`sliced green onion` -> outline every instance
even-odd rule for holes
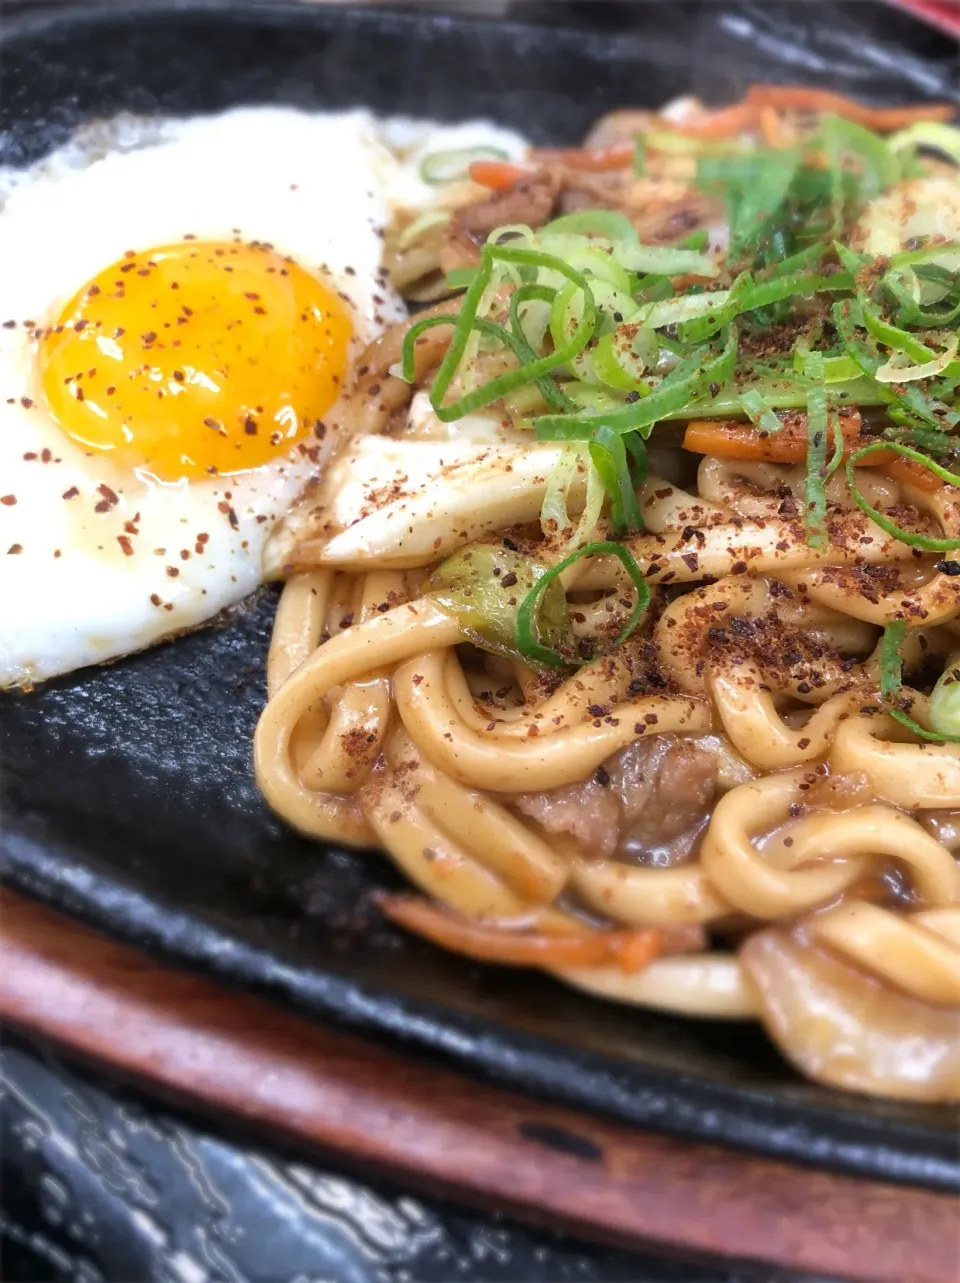
[[[860,169],[857,194],[860,202],[865,203],[899,181],[901,176],[899,163],[895,153],[880,136],[855,122],[830,113],[821,119],[821,138],[825,148],[838,173],[842,171],[844,158],[851,157],[857,161]]]
[[[627,323],[602,336],[588,354],[596,377],[602,384],[625,391],[632,391],[640,385],[645,373],[656,366],[659,353],[659,344],[655,332],[632,323]]]
[[[731,225],[730,256],[735,258],[751,248],[756,249],[760,238],[782,208],[800,163],[800,152],[791,147],[764,154],[764,160],[753,181],[745,186]]]
[[[596,308],[590,285],[583,275],[558,258],[537,251],[487,243],[482,250],[480,271],[464,298],[452,341],[437,372],[430,396],[431,404],[441,422],[452,422],[499,399],[526,383],[535,382],[553,370],[569,364],[591,338],[596,324]],[[477,312],[480,300],[491,278],[493,267],[497,262],[546,268],[559,274],[583,292],[583,316],[568,340],[548,354],[494,379],[446,406],[441,403],[457,370],[469,337],[474,328],[482,328]],[[413,346],[410,336],[418,332],[419,326],[413,326],[404,342],[404,370],[413,369]]]
[[[626,569],[636,590],[637,600],[626,625],[616,641],[618,646],[627,640],[638,625],[650,601],[650,588],[637,561],[623,545],[610,541],[597,541],[584,545],[552,567],[538,579],[520,605],[517,617],[516,644],[518,650],[526,658],[551,667],[565,667],[578,663],[570,651],[569,657],[541,644],[539,639],[538,618],[540,614],[538,605],[542,596],[565,570],[584,557],[611,555],[617,557]]]
[[[921,726],[897,704],[901,700],[902,682],[902,666],[901,647],[906,631],[906,621],[896,620],[885,626],[881,648],[881,667],[880,692],[891,716],[917,736],[929,742],[960,742],[960,736],[952,732],[930,731]]]
[[[642,134],[638,134],[635,139],[633,162],[633,167],[634,173],[638,176],[643,176],[646,166],[646,142]]]
[[[938,299],[923,298],[925,287],[930,290],[924,267],[920,266],[919,271],[909,266],[890,269],[883,278],[881,283],[899,306],[899,320],[905,325],[933,327],[951,325],[960,315],[960,278],[951,274],[948,283],[941,283]],[[944,304],[939,307],[921,306],[931,302]]]
[[[919,425],[907,428],[888,428],[884,430],[884,436],[906,445],[912,446],[935,458],[956,458],[960,452],[960,441],[957,437],[923,425]]]
[[[552,538],[562,533],[572,526],[568,511],[567,497],[582,459],[580,448],[574,444],[562,450],[557,461],[550,470],[546,479],[546,487],[540,513],[541,528],[545,537]]]
[[[541,527],[546,538],[554,539],[568,530],[573,531],[563,544],[564,550],[573,550],[591,539],[600,520],[606,494],[602,481],[593,465],[585,448],[577,444],[572,444],[562,452],[559,460],[549,472],[540,517]],[[581,467],[585,469],[587,480],[585,505],[575,526],[568,512],[568,498],[570,489]]]
[[[720,390],[719,394],[684,405],[678,415],[670,414],[662,415],[664,419],[679,417],[742,417],[741,400],[742,390],[757,388],[772,409],[805,409],[809,381],[797,379],[771,377],[742,382],[740,390],[733,384]],[[837,405],[877,406],[885,403],[879,387],[872,378],[861,376],[847,382],[832,384],[830,388],[831,400]]]
[[[682,295],[644,304],[635,319],[651,328],[658,329],[666,326],[679,324],[698,317],[707,315],[716,308],[722,307],[727,300],[729,293],[728,289],[707,293]]]
[[[622,438],[630,456],[630,469],[634,491],[640,487],[646,479],[649,468],[649,458],[646,444],[638,432],[624,434]],[[639,528],[643,530],[644,526],[641,514]]]
[[[540,233],[541,237],[570,234],[588,237],[604,237],[618,245],[633,246],[638,244],[638,235],[632,222],[623,214],[617,211],[608,209],[590,209],[563,215],[551,221],[541,228]]]
[[[588,445],[590,457],[600,477],[610,501],[610,514],[615,531],[619,534],[633,533],[643,528],[643,522],[628,462],[624,436],[604,426],[597,429]]]
[[[716,262],[709,256],[696,251],[677,247],[637,245],[623,250],[617,254],[623,266],[629,270],[642,273],[654,273],[667,276],[693,274],[712,279],[719,275],[720,270]]]
[[[930,698],[928,707],[931,726],[936,733],[954,742],[960,742],[960,655],[956,654],[949,657],[942,674],[935,686]]]
[[[753,278],[749,272],[744,272],[737,277],[726,294],[724,302],[702,315],[682,323],[678,328],[678,336],[681,342],[693,344],[704,342],[733,321],[744,308],[744,300],[753,288]],[[709,300],[711,294],[702,296]]]
[[[748,389],[740,394],[740,404],[744,412],[753,424],[768,434],[777,433],[783,426],[783,422],[777,418],[762,394],[756,389]]]
[[[510,299],[510,319],[513,332],[527,341],[533,349],[541,346],[549,321],[549,309],[555,300],[557,291],[549,287],[533,283],[526,283],[515,290]],[[539,302],[549,306],[542,311],[542,324],[538,323],[533,334],[519,314],[520,307],[529,302]]]
[[[887,138],[886,146],[892,153],[919,148],[926,148],[935,150],[951,158],[960,164],[960,128],[941,122],[917,122]]]
[[[435,186],[462,180],[468,177],[470,164],[479,160],[492,160],[507,161],[510,157],[505,150],[492,146],[477,146],[465,148],[434,152],[424,157],[419,168],[419,176],[423,182]]]
[[[752,311],[796,296],[810,298],[821,292],[843,292],[851,290],[854,285],[854,278],[847,272],[838,272],[828,276],[801,271],[775,277],[769,280],[756,283],[744,298],[744,310]]]
[[[698,348],[669,374],[654,391],[622,409],[599,418],[560,416],[542,416],[536,420],[537,439],[589,439],[596,429],[605,425],[616,431],[625,432],[637,430],[648,437],[655,422],[674,412],[691,400],[704,394],[712,383],[723,384],[733,371],[737,350],[737,336],[735,326],[731,326],[723,348],[708,344]]]
[[[522,366],[528,366],[537,360],[536,354],[524,330],[519,314],[519,308],[523,303],[535,301],[551,304],[557,292],[547,287],[531,283],[522,285],[513,292],[510,303],[510,316],[511,328],[514,340],[512,347]],[[561,411],[574,409],[573,404],[551,376],[547,374],[536,381],[536,385],[544,399],[553,409]]]
[[[932,360],[917,364],[896,364],[896,352],[888,362],[877,370],[875,377],[879,383],[904,383],[921,380],[942,374],[950,365],[958,351],[958,336],[955,334],[949,337],[947,348]]]
[[[876,305],[866,299],[860,299],[860,308],[865,328],[878,342],[897,351],[902,351],[914,361],[920,363],[935,359],[936,355],[933,351],[907,331],[891,324],[885,320]]]
[[[890,267],[896,268],[934,263],[938,263],[945,254],[952,254],[960,252],[960,241],[945,242],[930,244],[914,250],[906,250],[895,253],[890,259]]]
[[[456,314],[447,314],[423,318],[411,327],[405,335],[402,351],[401,366],[401,377],[407,382],[412,384],[415,380],[415,346],[420,336],[428,330],[443,325],[458,326],[460,319]]]
[[[828,420],[834,427],[834,453],[824,469],[824,481],[835,473],[842,463],[846,446],[839,415],[830,409],[828,397]]]
[[[675,248],[702,251],[706,250],[709,246],[710,240],[708,231],[705,229],[701,229],[677,242]]]
[[[851,301],[835,302],[832,309],[833,321],[848,354],[863,372],[870,377],[881,402],[896,405],[915,419],[938,429],[948,426],[955,426],[960,420],[960,414],[922,390],[908,385],[885,386],[876,382],[877,371],[884,364],[872,335],[864,335],[857,327],[859,308]]]
[[[449,271],[445,277],[446,288],[450,290],[466,290],[474,281],[478,274],[479,268],[460,268]]]
[[[771,268],[768,279],[774,280],[784,276],[807,270],[819,264],[826,257],[830,247],[822,242],[817,242],[783,259]]]
[[[826,545],[826,494],[824,482],[828,428],[828,409],[827,392],[822,380],[822,356],[818,353],[811,353],[808,359],[808,374],[814,384],[807,393],[807,441],[804,520],[809,546],[818,548]]]
[[[880,452],[892,451],[919,464],[948,484],[960,486],[960,474],[952,473],[919,451],[895,441],[883,441],[869,445],[851,453],[846,462],[846,475],[851,495],[859,508],[887,533],[905,544],[925,551],[946,552],[960,548],[960,538],[939,538],[903,529],[867,501],[856,484],[855,467],[858,462]]]

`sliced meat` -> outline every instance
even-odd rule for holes
[[[654,245],[669,244],[685,237],[698,230],[717,227],[723,224],[723,207],[696,189],[684,186],[671,180],[647,179],[634,183],[627,194],[624,208],[634,225],[641,242]]]
[[[607,173],[591,173],[586,171],[566,170],[559,199],[560,212],[566,214],[592,209],[623,209],[626,194],[631,184],[632,175],[620,170]]]
[[[624,811],[619,848],[621,855],[632,860],[660,865],[671,865],[689,858],[709,817],[716,793],[717,761],[714,755],[688,740],[664,735],[637,741],[612,759],[607,767],[613,784],[623,801]]]
[[[621,211],[634,223],[641,241],[650,245],[670,244],[701,228],[723,227],[723,207],[696,189],[674,179],[637,178],[625,169],[607,173],[590,173],[551,163],[535,171],[508,188],[459,208],[446,231],[440,255],[440,268],[445,272],[477,264],[480,247],[497,227],[510,224],[524,224],[538,230],[556,213],[571,213],[591,209],[611,209]]]
[[[546,166],[525,177],[507,189],[493,193],[486,199],[467,205],[456,211],[452,226],[453,237],[464,234],[478,244],[483,243],[492,231],[505,224],[525,224],[535,229],[549,221],[561,189],[563,178],[562,169],[557,166]]]
[[[662,124],[657,115],[649,110],[639,109],[619,109],[602,117],[593,125],[584,142],[585,148],[600,148],[623,142],[634,140],[637,135],[644,135]]]
[[[463,268],[476,267],[479,260],[480,244],[469,233],[454,222],[446,231],[445,239],[439,254],[439,265],[444,274]]]
[[[716,792],[718,763],[714,754],[687,740],[665,735],[641,739],[608,760],[588,782],[534,794],[520,794],[513,800],[517,810],[537,821],[549,834],[567,834],[587,856],[601,858],[616,856],[635,862],[663,865],[677,864],[690,857],[709,818]]]
[[[692,186],[673,178],[637,178],[623,170],[605,174],[590,174],[569,170],[565,172],[559,204],[562,212],[569,213],[598,208],[619,210],[631,220],[642,243],[652,245],[671,244],[702,228],[712,229],[723,227],[724,211],[721,203]]]
[[[518,795],[514,800],[515,807],[522,813],[536,820],[547,833],[553,835],[568,834],[584,852],[591,852],[604,859],[613,855],[618,845],[623,812],[621,797],[600,774],[585,782],[539,793]]]

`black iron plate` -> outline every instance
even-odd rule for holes
[[[688,1021],[591,1001],[533,974],[475,967],[398,934],[370,910],[370,891],[398,881],[382,856],[325,849],[296,837],[266,811],[252,780],[249,743],[263,699],[264,661],[275,596],[268,590],[224,623],[115,665],[56,681],[33,695],[0,697],[3,875],[10,885],[160,954],[376,1037],[389,1037],[512,1085],[664,1129],[843,1170],[946,1188],[960,1176],[953,1112],[843,1096],[800,1081],[754,1026]],[[877,5],[818,6],[716,3],[628,5],[629,31],[478,22],[459,18],[265,4],[88,5],[10,20],[3,37],[0,161],[22,164],[41,155],[84,119],[121,110],[185,114],[262,101],[321,107],[360,106],[448,119],[483,114],[519,126],[537,141],[574,141],[600,111],[622,104],[654,104],[693,87],[710,101],[730,100],[752,80],[795,79],[839,87],[878,101],[937,95],[960,99],[956,47]]]

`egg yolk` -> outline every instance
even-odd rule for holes
[[[120,467],[140,470],[164,482],[253,469],[289,452],[292,444],[311,434],[342,390],[353,324],[345,304],[331,288],[265,244],[186,242],[143,252],[130,252],[83,287],[39,338],[40,373],[46,401],[64,433],[84,447],[106,451]]]

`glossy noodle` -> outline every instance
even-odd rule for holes
[[[944,712],[960,636],[960,486],[900,450],[918,450],[950,476],[957,425],[960,222],[939,226],[917,183],[942,182],[960,212],[960,182],[947,157],[910,152],[911,168],[872,177],[901,121],[780,106],[775,96],[748,98],[730,136],[721,118],[694,104],[664,117],[619,113],[597,128],[606,170],[592,147],[479,170],[451,221],[433,225],[416,263],[461,272],[460,295],[396,326],[371,349],[334,417],[340,453],[274,538],[274,570],[286,579],[269,652],[267,703],[255,735],[256,776],[271,807],[307,836],[386,852],[417,892],[383,900],[388,916],[439,945],[489,962],[538,967],[599,998],[710,1018],[757,1019],[803,1073],[845,1089],[928,1101],[960,1098],[960,727]],[[781,222],[746,212],[742,173],[781,201]],[[557,362],[592,313],[592,334]],[[634,170],[637,134],[646,141],[644,173]],[[895,206],[910,197],[906,233]],[[826,230],[805,234],[816,213]]]

